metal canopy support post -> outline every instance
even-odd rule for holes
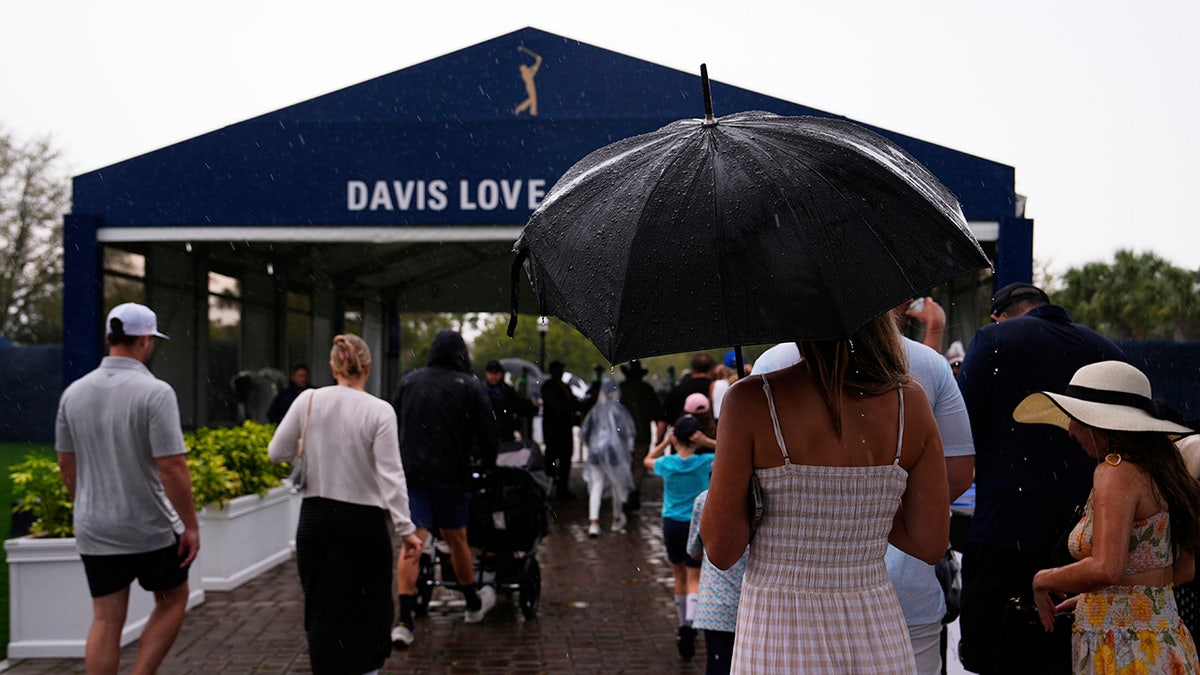
[[[63,340],[63,387],[96,368],[104,352],[102,324],[104,315],[103,298],[102,267],[97,232],[101,221],[93,216],[67,214],[64,219]]]

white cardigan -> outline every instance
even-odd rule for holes
[[[290,462],[295,460],[310,398],[312,402],[311,417],[305,439],[306,479],[302,495],[322,497],[345,502],[383,508],[389,511],[396,535],[402,537],[417,530],[410,518],[406,480],[399,452],[396,414],[390,404],[370,394],[346,386],[335,385],[303,391],[292,404],[278,426],[269,446],[269,457],[274,462]]]

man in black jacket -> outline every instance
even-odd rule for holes
[[[1031,657],[1042,649],[1034,644],[1012,644],[1003,633],[1005,608],[1010,598],[1030,595],[1033,575],[1040,569],[1053,566],[1064,532],[1075,524],[1074,510],[1088,499],[1096,461],[1087,457],[1063,430],[1050,426],[1013,423],[1013,409],[1029,394],[1036,391],[1062,392],[1075,372],[1084,365],[1107,360],[1126,360],[1119,347],[1092,329],[1074,322],[1062,307],[1052,304],[1043,290],[1028,283],[1012,283],[995,292],[990,312],[995,322],[974,332],[957,378],[970,419],[975,445],[975,507],[962,560],[961,661],[967,670],[983,674],[1058,672],[1070,669],[1070,640],[1062,640],[1054,659]]]
[[[476,588],[473,557],[468,544],[467,533],[473,460],[478,460],[484,469],[494,467],[498,449],[498,430],[484,385],[473,375],[466,346],[461,334],[445,328],[435,335],[426,366],[402,379],[393,399],[398,421],[399,445],[408,485],[410,511],[419,536],[424,542],[434,528],[451,549],[451,562],[467,602],[466,623],[478,623],[495,602],[495,590],[490,586]],[[391,635],[395,646],[406,647],[413,641],[412,622],[419,558],[398,561],[397,572],[400,618]]]
[[[504,381],[505,370],[499,360],[488,361],[485,371],[486,388],[499,429],[501,443],[511,442],[517,439],[517,435],[523,427],[524,420],[537,414],[537,407],[532,401],[519,395],[513,387]]]

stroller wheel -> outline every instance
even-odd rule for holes
[[[420,557],[416,590],[416,601],[414,613],[418,616],[426,616],[436,580],[434,574],[434,569],[431,557],[428,553],[422,553]]]
[[[540,605],[541,583],[541,576],[540,565],[535,557],[529,557],[519,580],[519,605],[526,620],[532,620],[536,618]]]

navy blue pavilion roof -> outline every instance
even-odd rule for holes
[[[586,153],[623,137],[654,130],[677,119],[704,116],[699,73],[682,72],[532,28],[527,28],[75,177],[73,213],[97,218],[101,227],[411,226],[522,225],[557,178]],[[914,154],[958,196],[969,221],[999,221],[1014,214],[1014,168],[879,128],[871,127]],[[714,81],[711,89],[717,116],[754,108],[784,115],[840,116]],[[538,64],[533,55],[542,57],[534,77],[538,110],[518,109],[528,96],[520,67]],[[720,63],[708,64],[719,75]]]

